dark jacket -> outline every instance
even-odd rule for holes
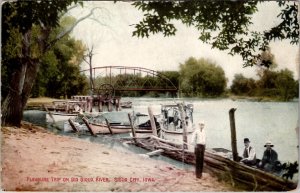
[[[264,164],[267,163],[274,165],[277,160],[278,162],[278,155],[276,151],[272,149],[268,150],[269,149],[265,150],[263,156],[262,161]]]

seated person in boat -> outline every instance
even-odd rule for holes
[[[269,171],[273,171],[276,166],[276,165],[279,161],[278,160],[278,155],[276,151],[271,148],[275,146],[269,141],[263,146],[267,148],[266,149],[264,152],[263,157],[260,163],[259,162],[259,167],[269,172]]]
[[[256,156],[255,147],[254,149],[251,145],[250,147],[250,142],[249,138],[244,138],[244,142],[245,148],[244,147],[243,158],[239,161],[247,165],[252,166],[256,164]]]

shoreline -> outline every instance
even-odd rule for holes
[[[287,101],[283,101],[276,98],[261,96],[256,96],[236,95],[226,95],[228,96],[218,97],[199,98],[197,97],[186,97],[186,99],[193,99],[206,100],[210,100],[229,99],[233,101],[237,100],[255,102],[299,102],[299,98],[294,98],[293,100]],[[43,105],[51,105],[53,101],[62,100],[71,100],[69,99],[58,99],[46,97],[40,97],[38,98],[29,98],[27,102],[26,108],[35,108],[40,107],[41,109]],[[152,99],[161,98],[159,97],[138,97],[141,98],[154,98]],[[123,97],[126,98],[131,98],[129,97]]]
[[[1,189],[7,191],[91,191],[98,192],[105,191],[132,192],[149,191],[153,192],[176,191],[200,192],[233,191],[241,191],[224,182],[219,182],[217,178],[205,172],[200,180],[196,178],[194,172],[181,169],[162,161],[144,157],[133,153],[122,152],[105,147],[105,145],[94,143],[71,137],[56,135],[41,127],[26,122],[22,122],[22,128],[5,127],[1,128],[2,134],[1,148],[2,154],[2,182]]]

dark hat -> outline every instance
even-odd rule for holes
[[[249,138],[244,138],[244,143],[249,142],[250,142]]]

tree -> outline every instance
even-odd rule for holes
[[[234,78],[233,82],[231,86],[231,93],[239,95],[248,95],[262,97],[270,97],[277,100],[284,101],[288,101],[294,98],[294,97],[298,97],[299,91],[298,85],[298,81],[294,80],[293,72],[287,69],[284,69],[279,71],[275,69],[265,69],[259,73],[259,78],[256,82],[253,78],[246,78],[241,74],[236,74]]]
[[[260,1],[200,1],[192,0],[190,1],[166,1],[160,2],[154,1],[141,1],[133,3],[135,7],[144,12],[144,17],[139,23],[135,24],[135,30],[132,36],[145,37],[149,37],[150,34],[162,33],[166,36],[175,35],[176,29],[173,21],[178,20],[187,25],[196,27],[200,31],[199,39],[205,43],[211,44],[212,48],[217,48],[221,50],[229,50],[229,54],[233,55],[240,54],[244,61],[244,66],[262,65],[268,67],[270,62],[262,59],[259,53],[266,50],[269,46],[269,42],[276,39],[281,40],[287,39],[292,44],[299,44],[299,25],[297,17],[298,11],[298,6],[296,2],[291,2],[279,1],[277,6],[281,7],[281,12],[277,15],[281,20],[278,25],[262,32],[256,31],[249,31],[249,26],[252,24],[251,19],[257,11],[257,5]]]
[[[79,93],[83,93],[86,87],[88,82],[85,80],[85,76],[80,73],[80,64],[81,64],[85,49],[86,49],[82,42],[70,37],[70,35],[67,35],[59,41],[42,57],[39,71],[37,77],[31,93],[33,95],[30,97],[46,96],[58,98],[64,96],[70,97],[72,95]],[[77,21],[71,17],[63,17],[60,22],[61,29],[53,30],[51,35],[56,36],[64,30],[68,25],[72,25]]]
[[[279,90],[280,96],[283,101],[287,101],[294,98],[295,97],[297,97],[297,93],[296,82],[293,77],[293,72],[287,69],[286,69],[279,71],[275,81],[276,88]],[[295,89],[296,87],[296,91]]]
[[[221,95],[225,91],[227,80],[223,69],[210,61],[202,58],[202,59],[197,60],[191,56],[185,63],[180,65],[181,83],[181,88],[183,92],[187,96],[205,96],[216,97]]]
[[[242,94],[252,95],[255,89],[256,89],[256,85],[255,80],[251,78],[247,78],[245,77],[241,74],[235,74],[234,79],[230,88],[232,93],[236,94],[237,95],[244,95]]]
[[[171,83],[179,90],[180,90],[180,85],[179,81],[180,77],[180,73],[177,71],[162,71],[164,72],[159,72],[163,75],[170,80]],[[178,93],[171,92],[173,93],[167,93],[167,97],[168,96],[176,97]],[[164,80],[163,82],[165,82]]]
[[[42,56],[47,53],[52,46],[58,41],[73,30],[73,29],[78,23],[92,15],[95,9],[92,9],[90,13],[76,21],[76,23],[55,37],[51,36],[51,31],[57,27],[59,23],[59,19],[66,12],[68,7],[74,3],[78,3],[77,0],[55,0],[51,1],[23,1],[5,2],[2,7],[2,46],[3,54],[3,65],[10,80],[6,87],[7,93],[3,100],[2,107],[2,111],[1,124],[4,125],[20,126],[23,111],[38,73]]]
[[[179,79],[180,73],[177,71],[161,71],[160,73],[167,77],[173,84],[175,86],[178,88],[179,86]]]
[[[92,63],[92,59],[94,54],[93,49],[93,45],[90,50],[90,48],[88,48],[87,53],[83,58],[83,60],[89,65],[90,79],[89,77],[90,81],[89,80],[90,84],[90,88],[91,92],[90,94],[92,95],[94,94],[95,84],[94,86],[93,74],[92,69],[93,71]],[[88,59],[85,58],[88,57]]]

